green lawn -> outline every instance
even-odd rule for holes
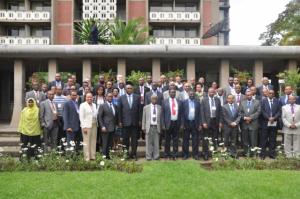
[[[162,198],[182,198],[186,199],[195,198],[208,198],[212,199],[223,198],[228,198],[232,199],[236,198],[275,199],[285,199],[300,198],[300,172],[294,171],[208,171],[201,169],[198,162],[190,160],[186,161],[167,162],[163,161],[157,162],[144,163],[144,170],[142,173],[130,174],[110,171],[90,172],[24,172],[0,173],[0,198],[8,199],[17,198],[79,198],[116,198],[120,199],[127,198],[151,198],[155,199]]]

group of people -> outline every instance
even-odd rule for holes
[[[140,78],[137,86],[125,81],[123,75],[117,75],[116,82],[105,80],[104,76],[100,75],[98,83],[92,86],[89,78],[83,81],[82,86],[76,82],[76,76],[71,74],[66,83],[62,82],[61,75],[57,73],[54,81],[50,82],[46,88],[41,89],[37,82],[33,82],[31,91],[26,93],[26,105],[21,114],[19,129],[21,136],[22,147],[27,147],[29,143],[33,149],[42,145],[41,134],[45,151],[56,150],[60,140],[66,138],[67,147],[73,147],[72,143],[76,143],[75,149],[82,142],[85,161],[95,160],[97,148],[106,158],[110,158],[110,150],[121,142],[127,148],[128,158],[137,160],[138,139],[145,139],[146,147],[145,159],[150,160],[160,160],[160,148],[164,145],[164,158],[176,160],[178,156],[178,145],[182,142],[182,158],[187,160],[191,156],[198,161],[202,155],[204,160],[208,160],[212,155],[212,151],[216,150],[222,141],[231,157],[238,157],[236,149],[240,146],[243,150],[243,155],[254,155],[256,147],[261,147],[260,157],[264,159],[268,155],[271,159],[276,157],[277,132],[281,128],[284,134],[284,146],[285,154],[289,157],[300,155],[300,110],[299,101],[291,86],[285,86],[284,95],[279,98],[275,97],[276,93],[268,78],[264,77],[260,86],[255,86],[252,79],[248,79],[247,84],[242,86],[237,78],[229,77],[227,86],[220,89],[215,81],[209,87],[202,76],[197,80],[182,81],[180,76],[168,79],[163,74],[158,81],[153,81],[151,76]],[[202,144],[202,152],[198,151]],[[192,146],[190,151],[190,140]]]

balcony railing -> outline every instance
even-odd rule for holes
[[[5,36],[0,36],[0,45],[49,45],[50,43],[50,38],[48,37],[23,37]]]
[[[37,22],[44,21],[50,21],[51,17],[50,16],[50,12],[46,11],[18,11],[4,10],[0,10],[0,21],[21,21],[39,21]]]
[[[190,21],[200,22],[200,12],[150,12],[150,20],[153,21]]]
[[[200,38],[154,38],[154,41],[150,44],[155,45],[200,45]]]

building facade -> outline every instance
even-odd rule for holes
[[[230,10],[229,0],[0,0],[0,44],[9,44],[7,45],[22,44],[46,45],[55,44],[76,44],[77,42],[74,33],[74,29],[78,23],[84,19],[95,18],[104,21],[112,21],[117,17],[125,22],[131,19],[141,17],[144,19],[144,23],[151,28],[149,34],[155,38],[153,44],[173,45],[171,44],[200,45],[229,45],[229,8]],[[203,34],[219,21],[224,21],[224,26],[220,33],[214,37],[206,39],[201,39]]]

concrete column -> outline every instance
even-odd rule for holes
[[[257,86],[261,84],[261,81],[263,77],[263,61],[261,60],[255,60],[253,71],[254,83],[255,86]]]
[[[219,83],[220,87],[224,88],[228,83],[228,79],[230,75],[230,64],[229,60],[221,60],[219,71]]]
[[[83,67],[82,65],[82,78],[83,80],[87,79],[87,78],[91,80],[92,78],[92,68],[91,59],[84,59],[82,63]]]
[[[125,81],[126,77],[126,59],[122,58],[118,58],[117,63],[117,73],[118,75],[122,75]]]
[[[27,24],[25,24],[25,35],[26,37],[30,37],[31,35],[30,26]]]
[[[187,79],[188,81],[192,79],[195,79],[195,72],[196,74],[195,67],[195,59],[187,59],[187,67],[186,65]]]
[[[288,60],[287,66],[287,70],[296,70],[297,68],[297,61],[295,60]]]
[[[152,60],[152,76],[153,80],[157,81],[160,80],[161,70],[161,63],[159,58],[155,58],[153,59]]]
[[[50,59],[48,62],[48,82],[55,80],[55,76],[57,72],[57,60],[55,59]]]
[[[30,9],[31,11],[30,6],[30,1],[29,0],[25,0],[24,4],[25,8],[25,10],[29,11]]]
[[[19,123],[21,111],[22,111],[24,99],[25,77],[25,70],[24,65],[22,60],[15,60],[14,63],[14,103],[12,117],[11,122],[10,124],[11,128],[17,128]]]

